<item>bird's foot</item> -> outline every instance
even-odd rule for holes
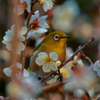
[[[58,70],[59,78],[61,82],[63,81],[63,77],[61,73],[60,72],[59,68]]]

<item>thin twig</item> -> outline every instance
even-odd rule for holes
[[[25,56],[23,56],[22,69],[22,76],[23,74],[25,64],[26,56],[26,47],[27,35],[30,30],[28,30],[25,36],[25,45],[24,54],[23,55]]]
[[[60,69],[61,68],[66,64],[72,60],[73,60],[74,56],[76,55],[89,45],[91,43],[95,40],[94,37],[92,38],[84,45],[80,48],[78,48],[74,54],[67,60],[58,68]],[[42,82],[49,78],[50,77],[55,73],[57,72],[53,71],[52,72],[48,74],[48,75],[43,78],[42,78],[40,82]]]
[[[61,68],[70,61],[73,60],[74,56],[76,55],[89,45],[91,43],[96,40],[95,39],[94,37],[90,39],[87,43],[77,50],[76,51],[72,56],[59,67],[59,70]]]
[[[61,83],[61,81],[55,83],[45,86],[42,88],[42,92],[46,92],[50,90],[52,90],[63,85],[68,82],[72,81],[73,77],[68,77],[70,78],[64,79]]]
[[[33,5],[38,1],[36,0],[32,0],[31,5],[31,11],[28,16],[26,25],[27,25],[28,28],[29,24],[32,12]]]
[[[26,56],[26,45],[27,39],[27,35],[30,30],[29,28],[27,31],[27,33],[25,35],[25,47],[23,56],[22,65],[22,76],[23,74],[25,64]],[[27,24],[26,22],[27,29],[29,26],[29,24],[31,16],[32,13],[33,12],[30,12],[27,19]],[[32,0],[31,8],[31,11],[32,11],[33,5],[38,1],[35,0],[34,4]]]
[[[85,59],[89,61],[90,64],[93,64],[92,60],[83,53],[83,51],[81,51],[81,52]]]

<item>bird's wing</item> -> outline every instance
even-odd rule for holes
[[[33,55],[34,55],[38,52],[41,47],[41,42],[34,50]]]
[[[30,68],[35,71],[39,69],[38,68],[37,66],[39,65],[36,65],[35,60],[38,55],[39,52],[45,52],[44,49],[45,51],[44,46],[41,45],[41,42],[35,49],[31,58],[30,59]],[[34,66],[34,70],[33,68]]]

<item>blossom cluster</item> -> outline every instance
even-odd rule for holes
[[[23,59],[24,57],[23,64],[16,62],[10,66],[3,69],[3,73],[7,76],[12,78],[12,82],[10,82],[7,86],[7,90],[8,94],[12,97],[15,96],[17,99],[22,100],[27,99],[31,99],[40,94],[41,90],[42,89],[39,81],[36,79],[38,79],[37,75],[41,78],[51,72],[55,72],[57,73],[53,76],[47,79],[44,83],[47,85],[47,84],[51,84],[59,81],[64,82],[61,80],[71,77],[73,78],[73,82],[69,85],[72,85],[70,86],[66,84],[64,86],[65,91],[69,91],[69,87],[76,87],[89,88],[90,82],[91,84],[93,83],[94,85],[95,75],[98,75],[100,78],[100,60],[97,60],[95,63],[91,62],[93,63],[91,67],[92,71],[91,73],[87,73],[88,68],[85,66],[89,66],[88,65],[84,63],[83,56],[84,58],[83,51],[81,51],[77,54],[75,56],[73,52],[70,52],[67,56],[65,52],[65,58],[61,55],[61,59],[70,59],[73,55],[73,58],[66,63],[67,64],[61,62],[65,62],[60,60],[60,55],[59,57],[60,53],[54,52],[56,47],[55,47],[53,51],[49,50],[45,50],[46,48],[39,47],[41,43],[37,47],[34,52],[32,57],[30,58],[35,58],[33,62],[34,62],[33,68],[35,65],[39,71],[34,75],[34,72],[30,73],[32,72],[28,69],[27,71],[24,67],[25,67],[26,53],[26,45],[28,44],[25,42],[31,38],[38,39],[36,38],[40,37],[46,33],[50,27],[49,23],[47,22],[48,18],[48,15],[43,15],[42,17],[39,10],[33,12],[32,7],[32,5],[36,2],[43,4],[43,8],[44,12],[46,12],[51,9],[53,8],[53,0],[37,0],[33,2],[33,0],[20,0],[19,4],[15,6],[14,10],[13,10],[16,15],[19,15],[24,14],[24,11],[27,11],[28,15],[27,22],[26,22],[28,25],[19,26],[15,24],[12,25],[11,28],[6,31],[2,43],[6,45],[7,50],[12,51],[12,54],[20,55],[22,51],[23,53],[24,51]],[[73,27],[73,23],[75,19],[75,17],[79,15],[80,11],[78,6],[74,0],[69,0],[61,6],[56,7],[54,11],[55,14],[53,20],[53,25],[52,25],[54,29],[58,30],[58,29],[65,32],[69,32]],[[67,36],[63,37],[56,34],[55,37],[52,38],[59,42],[61,37],[62,40]],[[16,45],[14,45],[14,39],[16,35]],[[81,97],[86,92],[82,91],[81,91]],[[38,72],[39,73],[43,73],[44,76],[39,76]],[[80,89],[75,92],[75,96],[76,94],[77,96],[76,92],[80,92]],[[16,50],[14,52],[14,46],[16,46]],[[44,49],[42,50],[38,50],[36,49],[40,48],[39,49]],[[52,45],[50,41],[51,46],[49,47],[52,48]],[[90,59],[88,59],[90,63],[91,63]],[[85,71],[82,69],[86,69]],[[65,9],[65,10],[62,9],[66,8]],[[44,44],[42,44],[42,45],[46,45]],[[2,97],[0,97],[0,98],[4,98]]]
[[[7,49],[11,51],[13,50],[12,43],[12,42],[14,38],[14,32],[16,31],[18,35],[17,36],[16,43],[17,41],[17,54],[21,54],[19,53],[25,49],[25,48],[24,44],[21,42],[25,40],[24,34],[25,35],[27,31],[27,27],[25,26],[24,26],[21,28],[15,25],[12,25],[10,30],[9,30],[5,32],[5,37],[4,35],[2,43],[6,44]]]
[[[26,26],[20,26],[13,24],[10,29],[8,29],[5,33],[5,37],[4,35],[2,43],[6,45],[6,48],[10,51],[12,51],[12,53],[16,53],[16,54],[20,55],[23,50],[25,50],[25,44],[24,44],[26,40],[33,37],[33,38],[37,38],[41,36],[43,34],[49,30],[46,29],[50,27],[49,26],[47,22],[46,21],[46,20],[48,16],[46,15],[40,17],[39,10],[38,10],[34,12],[33,13],[31,8],[32,6],[32,2],[34,1],[30,0],[20,0],[19,4],[15,6],[14,10],[13,10],[16,15],[20,15],[24,13],[25,9],[28,12],[29,16],[29,24],[28,26],[24,25]],[[4,74],[9,77],[12,77],[14,79],[15,77],[19,79],[23,76],[24,77],[29,77],[30,74],[28,70],[24,69],[24,71],[22,67],[24,66],[22,64],[17,62],[15,65],[10,66],[3,69]],[[55,62],[57,58],[54,58],[53,53],[50,53],[49,58],[48,58],[46,53],[43,54],[45,54],[45,58],[49,59],[50,57],[51,61],[50,63],[49,63],[44,64],[45,60],[44,61],[42,59],[41,63],[43,61],[42,66],[43,64],[43,70],[46,72],[48,72],[52,70],[57,70],[57,66]],[[51,0],[38,0],[38,3],[43,4],[43,8],[45,12],[48,10],[50,10],[53,6],[53,1]],[[15,36],[16,33],[16,46],[15,44],[16,48],[16,52],[14,52],[14,47],[13,43]],[[39,61],[41,60],[40,55],[42,55],[42,53],[40,53],[38,58],[36,60],[37,63],[40,64]],[[48,66],[47,65],[51,64],[51,66],[49,68],[44,66]],[[57,57],[57,54],[54,53],[56,56]],[[53,61],[54,59],[54,63]],[[52,69],[51,67],[52,65]]]
[[[49,26],[47,22],[46,23],[46,18],[49,16],[45,15],[41,17],[39,17],[39,10],[38,10],[33,13],[31,10],[31,2],[32,4],[31,0],[20,0],[19,6],[18,4],[14,9],[14,13],[18,15],[19,15],[23,14],[26,9],[29,14],[32,13],[30,17],[29,28],[30,26],[29,30],[28,27],[24,26],[20,26],[22,27],[13,24],[10,29],[9,29],[5,32],[5,36],[3,38],[2,44],[3,42],[6,46],[6,47],[9,51],[13,51],[13,47],[14,48],[12,44],[12,43],[14,40],[14,36],[15,32],[17,34],[16,43],[17,41],[16,50],[17,48],[16,52],[19,56],[22,50],[23,51],[25,48],[24,41],[25,43],[25,38],[28,39],[32,37],[36,38],[40,36],[44,33],[48,31],[47,28],[49,28]],[[16,69],[15,71],[13,66],[8,67],[10,68],[6,68],[2,71],[9,77],[14,75],[12,74],[16,73],[17,76],[21,75],[22,67],[23,66],[19,63],[16,63]],[[45,0],[42,2],[44,11],[46,11],[52,8],[53,6],[53,2],[50,0]],[[24,76],[23,74],[24,77],[29,76],[29,72],[25,69],[24,70],[24,74],[23,72]],[[52,70],[49,67],[48,71]],[[53,63],[51,64],[56,65],[57,64]],[[39,2],[41,5],[41,0]],[[24,36],[27,34],[27,37]],[[44,70],[46,69],[43,66]],[[55,67],[57,66],[54,66],[54,68]],[[51,68],[54,69],[53,67]]]
[[[28,13],[33,13],[30,17],[31,22],[30,22],[29,26],[31,27],[30,31],[28,33],[27,32],[28,31],[27,27],[25,26],[24,25],[21,29],[18,25],[17,27],[19,28],[16,30],[16,26],[14,25],[11,26],[11,29],[5,32],[5,35],[3,39],[2,43],[6,44],[7,49],[11,51],[12,51],[12,47],[11,43],[14,37],[13,38],[15,31],[17,31],[18,34],[17,35],[18,39],[17,37],[18,41],[16,42],[18,42],[18,46],[17,49],[18,47],[17,53],[20,54],[20,52],[24,50],[25,48],[24,44],[22,43],[25,39],[25,35],[27,33],[27,37],[27,39],[31,37],[32,37],[36,38],[40,36],[44,33],[48,31],[47,28],[49,28],[49,26],[46,21],[47,16],[48,17],[47,15],[40,17],[39,16],[39,10],[38,10],[34,12],[35,13],[31,12],[31,0],[20,0],[20,4],[15,7],[14,9],[14,13],[18,15],[23,14],[26,9]],[[53,6],[53,2],[50,0],[44,0],[43,3],[43,7],[44,11],[46,11],[52,8]],[[38,1],[41,2],[41,1],[42,0]]]
[[[56,71],[58,70],[56,69],[58,69],[55,61],[59,60],[58,59],[58,55],[54,52],[49,53],[49,57],[47,54],[48,53],[43,52],[39,52],[41,53],[38,53],[38,57],[36,59],[36,64],[39,64],[37,65],[42,66],[43,71],[46,72],[50,72],[51,70]]]
[[[46,29],[50,27],[46,21],[46,20],[48,16],[47,15],[41,16],[40,17],[39,10],[38,10],[34,12],[32,10],[32,3],[35,3],[31,0],[20,0],[19,4],[15,6],[15,8],[13,10],[16,15],[19,15],[24,14],[24,11],[27,11],[29,15],[29,23],[27,27],[27,25],[21,26],[19,26],[15,24],[12,25],[10,29],[8,29],[5,33],[5,37],[4,35],[2,43],[6,45],[6,48],[10,51],[12,51],[12,53],[20,55],[23,50],[25,50],[26,46],[25,48],[26,44],[25,43],[27,39],[32,38],[32,37],[36,39],[37,38],[41,36],[43,34],[49,30]],[[13,80],[13,81],[9,83],[7,87],[7,91],[10,96],[15,96],[15,95],[19,97],[18,99],[20,99],[24,98],[25,96],[25,99],[30,97],[30,98],[34,95],[39,93],[40,89],[39,84],[35,83],[34,82],[35,80],[33,82],[29,82],[33,80],[31,79],[30,81],[29,76],[31,76],[31,75],[28,70],[24,69],[23,71],[23,66],[21,63],[17,62],[17,63],[3,69],[4,74],[7,76],[12,78]],[[46,72],[50,72],[52,70],[57,70],[56,60],[58,59],[58,55],[55,53],[50,53],[49,56],[44,52],[44,53],[37,54],[40,56],[38,57],[37,56],[36,62],[37,64],[42,65],[43,65],[43,71]],[[53,1],[52,0],[37,0],[36,2],[38,1],[38,3],[43,4],[43,8],[45,12],[51,9],[52,9],[53,5]],[[13,45],[15,36],[16,33],[16,45]],[[48,63],[47,64],[47,59],[48,61],[50,57],[51,61]],[[14,46],[16,46],[16,52],[14,52]],[[40,58],[41,56],[43,57],[44,55],[44,61]],[[35,88],[35,91],[38,87],[39,91],[38,90],[34,92],[34,88]],[[25,93],[27,93],[27,98],[25,94]],[[40,60],[42,64],[39,63]],[[25,79],[21,78],[24,77]],[[17,83],[17,82],[18,81],[20,82]],[[12,91],[13,88],[13,93]],[[56,54],[56,58],[55,56]],[[49,65],[49,69],[48,67]],[[35,77],[33,78],[35,79]],[[20,97],[21,94],[21,98]],[[24,81],[26,82],[23,82]]]

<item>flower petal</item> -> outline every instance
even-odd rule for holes
[[[39,28],[37,31],[37,33],[44,33],[48,31],[48,30],[43,28]]]
[[[25,0],[26,2],[26,3],[30,4],[31,2],[31,0]]]
[[[35,11],[35,15],[38,19],[39,15],[39,10]]]
[[[37,57],[35,61],[37,65],[41,66],[42,65],[45,63],[45,59],[40,57]]]
[[[17,26],[14,24],[11,26],[11,32],[13,33],[16,29]]]
[[[12,47],[10,43],[8,43],[7,42],[6,47],[10,52],[12,49]]]
[[[31,16],[31,17],[34,21],[36,18],[39,18],[39,10],[38,10],[34,12],[36,14]]]
[[[34,31],[32,30],[30,31],[29,31],[27,35],[27,39],[29,39],[34,33]]]
[[[39,37],[44,33],[48,31],[47,29],[39,28],[36,30],[34,30],[32,34],[29,34],[35,38],[38,38]]]
[[[21,5],[17,5],[14,9],[14,13],[18,15],[20,15],[24,13],[24,10]]]
[[[22,1],[24,0],[20,0],[20,3],[24,2]]]
[[[20,63],[16,63],[16,66],[21,69],[22,69],[22,64]]]
[[[51,84],[57,82],[57,80],[59,76],[57,74],[52,80],[51,78],[48,82],[47,80],[47,84]]]
[[[78,60],[76,55],[74,58],[75,62],[76,61]]]
[[[3,39],[2,43],[6,44],[12,40],[12,37],[10,37],[6,35],[3,37]],[[10,36],[12,35],[10,34],[9,34]]]
[[[20,35],[19,34],[18,38],[20,41],[24,41],[25,39],[25,37]]]
[[[98,71],[100,68],[99,60],[98,60],[94,63],[93,68],[93,70],[96,71]]]
[[[46,12],[48,8],[47,4],[45,3],[44,2],[43,7],[44,11]]]
[[[57,71],[58,69],[58,68],[55,62],[52,62],[50,66],[53,71]]]
[[[40,26],[43,28],[49,28],[49,26],[45,20],[46,20],[47,16],[47,15],[43,16],[42,17],[38,19],[39,23],[39,27]]]
[[[41,25],[40,23],[39,26],[41,26],[43,28],[49,28],[49,26],[45,21],[45,23]]]
[[[46,18],[49,16],[46,15],[42,16],[42,17],[38,19],[39,23],[44,24],[46,19]]]
[[[25,46],[21,41],[20,43],[19,47],[20,45],[20,49],[22,52],[25,48]]]
[[[21,42],[18,44],[17,51],[18,56],[21,52],[22,51],[25,49],[25,45]]]
[[[51,67],[49,63],[45,63],[47,64],[44,64],[42,68],[44,72],[50,72],[51,71]]]
[[[27,39],[31,37],[32,35],[35,39],[36,38],[42,35],[42,33],[44,33],[48,31],[47,29],[39,28],[37,30],[33,30],[29,31],[28,36],[27,34]]]
[[[31,6],[32,5],[28,4],[27,11],[28,13],[31,12]],[[29,0],[27,0],[27,1],[28,1]]]
[[[40,26],[43,28],[49,28],[49,26],[46,22],[47,15],[43,16],[42,17],[38,19],[39,23],[39,27]]]
[[[27,77],[29,76],[29,72],[25,69],[24,70],[24,74],[23,72],[24,75],[22,76]]]
[[[48,56],[47,53],[43,52],[39,52],[41,53],[38,53],[38,55],[40,58],[44,58]]]
[[[8,41],[12,40],[13,34],[10,30],[9,30],[4,33],[6,34],[3,39],[7,41]]]
[[[45,83],[50,84],[57,82],[53,79],[55,78],[51,79]]]
[[[25,35],[27,31],[27,27],[25,26],[23,26],[20,31],[20,35]]]
[[[53,6],[53,2],[50,0],[44,0],[44,2],[43,7],[44,11],[48,11],[47,10],[52,8]]]
[[[4,74],[6,74],[9,78],[12,74],[12,70],[9,69],[11,68],[4,68],[3,70]]]
[[[100,78],[100,68],[97,72],[97,74]]]
[[[83,60],[79,60],[77,61],[80,66],[83,67],[84,67],[84,65],[82,61]]]
[[[50,52],[49,55],[54,61],[58,60],[58,56],[57,53],[53,52]]]

